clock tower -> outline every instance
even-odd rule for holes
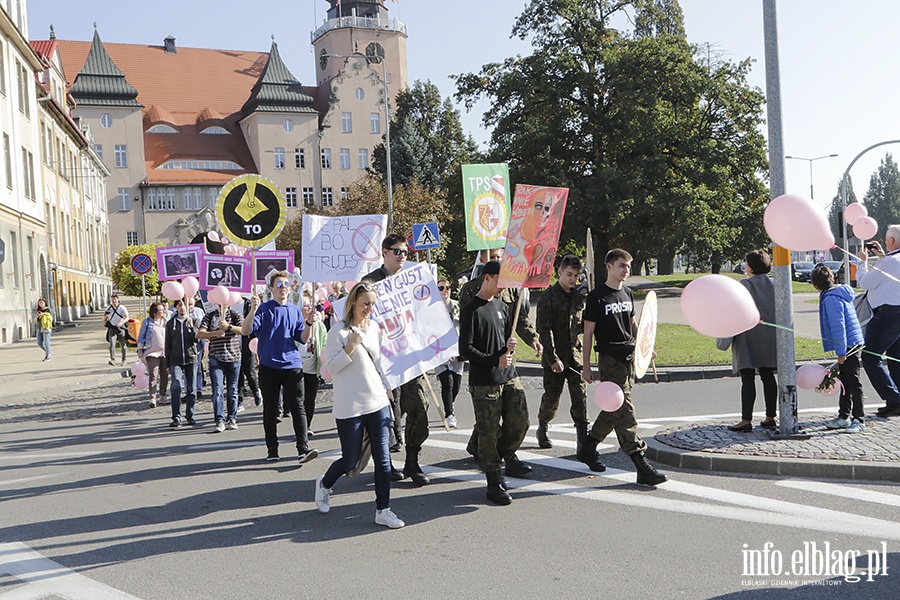
[[[362,55],[368,57],[368,62],[380,77],[386,76],[390,98],[395,98],[398,91],[408,86],[406,52],[407,26],[395,18],[391,19],[383,0],[328,0],[330,5],[325,21],[311,36],[316,58],[316,85],[321,86],[335,77],[344,65],[346,59],[330,57],[326,55]],[[349,63],[363,59],[350,59]]]

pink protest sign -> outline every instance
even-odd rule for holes
[[[526,288],[543,288],[550,285],[569,189],[518,184],[516,188],[499,280],[500,287]]]

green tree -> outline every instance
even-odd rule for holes
[[[145,244],[128,246],[117,253],[115,262],[112,269],[111,278],[114,284],[123,294],[131,296],[141,296],[142,286],[140,276],[132,275],[131,260],[137,254],[147,254],[152,258],[153,268],[145,277],[146,292],[148,296],[157,296],[160,291],[160,284],[157,270],[155,249],[166,245],[161,242],[151,244]]]
[[[490,159],[509,161],[513,180],[571,188],[562,238],[583,239],[585,227],[592,227],[598,257],[612,246],[624,246],[640,259],[659,255],[661,272],[670,271],[675,252],[690,252],[709,260],[733,258],[766,241],[761,219],[767,196],[763,180],[767,165],[761,132],[763,94],[746,83],[750,62],[707,64],[685,40],[680,9],[676,0],[617,2],[609,0],[532,0],[516,22],[512,33],[533,43],[533,54],[483,66],[479,73],[457,76],[457,97],[469,107],[483,97],[491,102],[483,121],[492,129]],[[609,26],[610,18],[629,7],[634,7],[640,31],[632,35]]]
[[[394,184],[407,184],[413,180],[430,189],[445,187],[456,166],[467,161],[473,142],[464,135],[459,113],[448,98],[442,98],[436,85],[430,82],[417,80],[407,89],[400,91],[397,96],[391,124],[392,178]],[[386,153],[384,144],[380,144],[373,151],[373,169],[383,177],[386,173]]]
[[[879,236],[883,237],[888,226],[892,224],[900,223],[900,169],[890,153],[886,153],[875,173],[873,173],[870,179],[869,187],[863,199],[864,204],[868,210],[868,215],[878,223]]]

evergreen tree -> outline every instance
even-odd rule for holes
[[[889,225],[900,223],[900,171],[896,162],[894,162],[890,153],[886,153],[875,173],[871,176],[869,188],[864,197],[863,202],[868,210],[868,215],[878,223],[878,237],[883,237]]]

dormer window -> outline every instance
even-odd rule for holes
[[[156,124],[149,128],[145,133],[164,134],[176,134],[181,133],[170,125],[159,123],[161,124]]]
[[[200,132],[201,134],[220,135],[230,135],[230,132],[226,129],[220,126],[211,126],[204,129]]]

